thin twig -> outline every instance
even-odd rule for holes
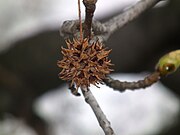
[[[115,135],[115,134],[110,124],[110,123],[101,109],[98,103],[93,95],[90,90],[85,88],[81,88],[82,92],[86,102],[87,103],[89,104],[93,111],[96,116],[97,120],[98,120],[99,124],[103,130],[105,134],[106,135]]]
[[[79,20],[80,32],[80,41],[82,42],[83,39],[82,26],[81,11],[80,0],[78,0],[78,11],[79,15],[77,16],[79,16]]]
[[[128,82],[124,81],[124,82],[117,80],[115,80],[109,76],[108,75],[106,79],[104,79],[104,83],[108,86],[114,89],[115,90],[120,91],[118,92],[123,92],[127,89],[132,90],[136,90],[141,88],[145,88],[150,86],[155,83],[160,79],[160,74],[159,72],[155,72],[153,73],[148,76],[143,79],[145,80],[140,80],[136,82]]]
[[[107,27],[109,36],[113,33],[118,29],[119,29],[133,20],[143,13],[144,13],[144,11],[152,7],[160,1],[161,0],[142,0],[140,1],[136,4],[130,8],[123,12],[123,13],[116,16],[103,24]]]

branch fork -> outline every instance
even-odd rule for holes
[[[90,43],[93,40],[97,41],[97,39],[101,42],[107,41],[108,39],[116,30],[121,28],[128,23],[136,18],[140,15],[146,10],[152,7],[161,0],[142,0],[138,2],[138,3],[127,10],[123,13],[118,15],[115,17],[104,23],[101,23],[97,21],[93,21],[93,16],[96,8],[96,4],[97,0],[83,0],[83,3],[86,9],[85,19],[83,24],[83,34],[83,38],[88,38]],[[118,80],[115,80],[109,76],[108,76],[103,80],[106,85],[112,88],[121,92],[125,91],[126,89],[130,89],[132,90],[141,88],[145,88],[151,85],[156,82],[160,79],[160,74],[159,72],[155,72],[148,76],[144,79],[136,82],[122,82]],[[85,99],[86,103],[88,103],[92,109],[99,123],[105,134],[106,135],[115,135],[115,134],[111,126],[109,121],[104,114],[95,98],[89,89],[90,88],[82,87],[81,86],[81,90]],[[65,21],[62,26],[60,32],[61,36],[65,38],[69,38],[69,36],[77,37],[79,35],[79,31],[78,26],[82,26],[79,24],[80,18],[78,22],[78,20]],[[78,96],[80,95],[73,86],[68,87],[74,95]],[[93,28],[94,36],[92,36],[92,35],[92,30]]]

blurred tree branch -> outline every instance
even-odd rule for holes
[[[103,38],[105,39],[109,38],[109,36],[117,30],[119,29],[130,22],[135,19],[145,11],[150,8],[157,4],[160,0],[142,0],[140,1],[136,4],[130,8],[126,10],[122,13],[114,17],[108,21],[104,23],[104,24],[106,28],[106,31],[109,33]]]

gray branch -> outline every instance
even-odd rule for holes
[[[98,103],[93,95],[90,90],[85,88],[81,88],[82,92],[86,102],[87,103],[89,104],[93,111],[96,116],[97,120],[98,120],[99,124],[103,130],[105,134],[106,135],[115,135],[115,134],[110,124],[110,123],[101,109]]]
[[[66,39],[70,37],[68,36],[75,36],[78,32],[79,21],[77,20],[66,20],[68,21],[64,21],[62,26],[61,27],[60,32],[60,36],[64,37]]]
[[[104,24],[108,29],[108,34],[110,35],[116,31],[118,29],[119,29],[133,20],[143,13],[144,13],[144,11],[150,8],[151,8],[159,2],[161,0],[142,0],[140,1],[136,4],[123,12],[123,13],[118,15],[106,22]]]
[[[151,74],[146,77],[142,80],[137,81],[135,82],[131,82],[115,80],[109,76],[108,76],[104,79],[104,83],[108,86],[114,89],[115,90],[120,91],[118,92],[123,92],[127,89],[132,90],[137,90],[139,89],[148,87],[157,82],[160,78],[160,74],[159,72],[155,72]]]
[[[158,3],[161,0],[142,0],[138,2],[136,4],[123,12],[104,23],[101,23],[97,21],[93,21],[92,23],[92,27],[94,34],[94,40],[98,39],[97,38],[101,41],[107,41],[110,36],[117,30],[121,28],[130,22],[135,19],[140,15],[146,10],[149,9]],[[61,35],[64,36],[68,34],[73,34],[74,36],[76,31],[76,34],[78,30],[77,27],[77,20],[71,21],[66,21],[62,27],[61,28]],[[67,27],[65,28],[63,27]],[[67,28],[68,27],[68,30]]]

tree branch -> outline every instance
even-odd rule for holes
[[[158,3],[161,0],[142,0],[140,1],[136,4],[135,5],[116,16],[104,23],[101,23],[97,21],[93,21],[92,20],[93,14],[94,13],[93,8],[95,9],[95,5],[94,7],[92,5],[98,1],[96,0],[83,0],[83,1],[91,3],[91,8],[89,5],[88,8],[89,6],[91,10],[90,12],[85,4],[87,10],[86,11],[85,28],[84,28],[86,32],[85,33],[86,37],[88,37],[88,35],[91,35],[91,24],[96,38],[100,39],[100,41],[107,41],[110,36],[117,30],[121,28],[130,22],[135,19],[140,15],[146,10],[149,9]],[[77,20],[72,20],[70,21],[65,21],[62,27],[61,28],[60,32],[62,36],[73,35],[78,35],[76,34],[78,31],[77,27],[78,25]],[[89,15],[87,17],[87,14],[91,14]],[[92,21],[92,23],[93,24],[89,23]]]
[[[97,0],[83,0],[83,1],[85,8],[85,14],[84,29],[84,38],[91,38],[91,33],[92,21],[95,9],[96,9],[96,4]]]
[[[97,120],[98,120],[99,124],[103,130],[105,134],[106,135],[115,135],[115,134],[110,124],[110,123],[101,109],[98,103],[93,95],[90,90],[85,88],[81,88],[82,92],[86,102],[87,103],[89,104],[93,111],[96,116]]]
[[[120,91],[118,92],[123,92],[127,89],[132,90],[136,90],[141,88],[145,88],[150,86],[155,83],[160,79],[160,74],[159,72],[155,72],[153,73],[148,76],[143,79],[145,80],[140,80],[136,82],[128,82],[124,81],[124,82],[117,80],[115,80],[109,76],[105,77],[107,78],[103,80],[106,85],[114,89],[115,90]]]
[[[89,38],[92,40],[98,41],[95,38],[99,38],[100,41],[106,41],[112,33],[118,29],[119,29],[131,21],[136,18],[145,11],[145,10],[150,8],[160,1],[161,0],[143,0],[139,2],[135,5],[130,8],[123,13],[111,19],[103,24],[99,23],[100,22],[94,21],[92,23],[93,16],[95,9],[97,0],[83,0],[83,2],[86,8],[86,14],[84,24],[84,38]],[[108,76],[107,77],[107,78],[103,80],[106,85],[112,88],[121,92],[125,91],[127,89],[131,89],[131,90],[148,87],[149,86],[156,82],[160,79],[160,75],[159,72],[155,72],[147,77],[144,80],[140,80],[136,82],[122,82],[118,80],[115,80]],[[115,134],[110,124],[110,123],[101,109],[98,103],[93,95],[89,89],[85,88],[82,87],[81,90],[85,99],[85,101],[89,104],[93,111],[99,123],[105,134],[106,135],[115,135]],[[67,37],[72,36],[76,37],[76,34],[77,36],[79,32],[78,25],[79,25],[77,20],[73,20],[75,21],[65,21],[63,25],[60,32],[62,36]],[[75,86],[70,86],[69,88],[74,95],[79,96],[78,90],[73,87]],[[91,27],[93,27],[94,34],[95,34],[94,39],[91,39]]]
[[[136,4],[121,14],[118,15],[108,21],[103,24],[107,27],[109,36],[113,33],[118,29],[119,29],[133,20],[143,13],[144,11],[152,7],[161,0],[142,0],[140,1]]]

